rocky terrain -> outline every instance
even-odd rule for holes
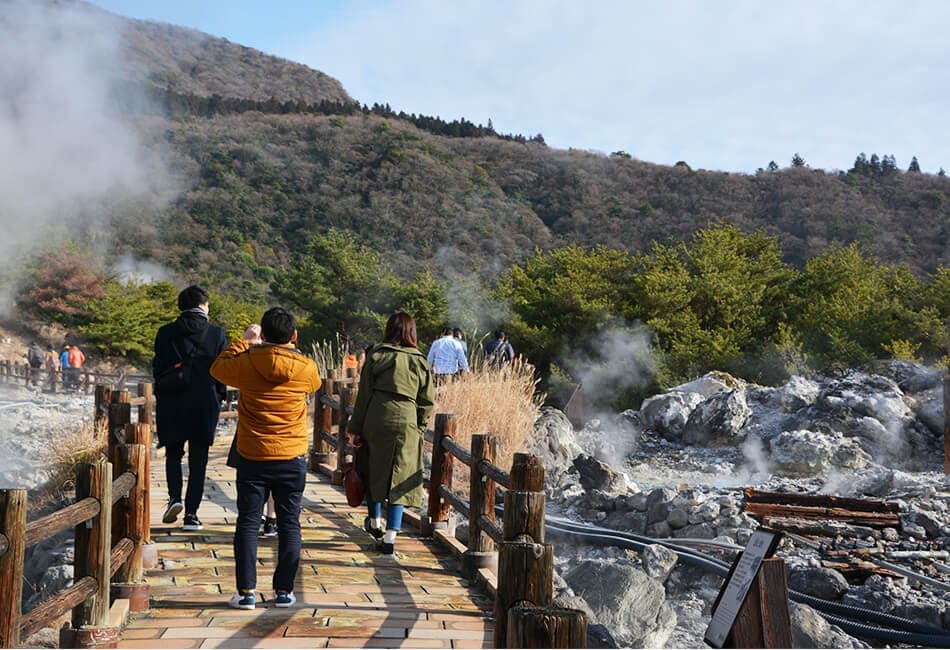
[[[917,365],[895,362],[875,368],[808,380],[797,376],[778,388],[754,386],[717,372],[645,400],[639,409],[590,422],[576,432],[561,412],[547,409],[540,420],[537,452],[545,459],[549,514],[670,543],[680,542],[728,563],[761,522],[744,512],[743,487],[800,494],[823,494],[889,501],[899,508],[899,525],[874,528],[840,521],[812,522],[810,533],[785,535],[778,554],[787,561],[790,589],[831,601],[895,615],[950,631],[950,561],[950,478],[943,473],[943,406],[941,373]],[[702,638],[723,577],[676,560],[677,553],[658,543],[636,550],[580,543],[573,535],[552,538],[560,574],[558,603],[587,610],[604,629],[594,628],[602,644],[636,647],[705,647]],[[792,603],[795,647],[866,647],[865,642],[828,623],[809,605]],[[895,573],[827,568],[832,554],[837,562],[869,558],[875,567],[895,566]],[[910,578],[897,574],[897,569],[911,570]]]
[[[545,460],[549,515],[649,538],[638,549],[588,544],[570,535],[551,535],[557,563],[556,592],[560,606],[586,609],[591,617],[591,643],[606,647],[700,647],[723,576],[688,563],[663,544],[680,543],[728,564],[760,522],[745,512],[743,488],[887,500],[899,507],[899,525],[880,528],[824,521],[825,535],[787,535],[777,553],[787,561],[790,588],[824,599],[901,616],[950,631],[950,559],[950,481],[942,469],[942,375],[919,365],[892,363],[878,368],[813,379],[795,377],[778,388],[751,385],[717,372],[643,401],[639,408],[589,422],[577,431],[559,410],[546,409],[537,424],[537,453]],[[49,395],[19,386],[0,385],[4,427],[0,442],[0,485],[37,488],[50,478],[42,460],[51,443],[92,417],[92,396],[74,394]],[[27,607],[67,585],[72,576],[72,547],[67,539],[53,539],[33,551],[28,562]],[[792,603],[796,647],[865,647],[873,640],[857,638],[830,624],[810,605]],[[830,549],[882,561],[910,570],[913,577],[842,571],[825,566]]]

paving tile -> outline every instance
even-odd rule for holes
[[[247,638],[229,639],[206,639],[201,643],[200,648],[268,648],[293,650],[303,648],[327,648],[328,638],[306,637],[297,637],[295,638],[251,639]]]
[[[197,648],[200,640],[196,639],[177,639],[163,640],[160,644],[155,640],[150,639],[132,640],[125,640],[123,639],[118,642],[118,648],[134,648],[153,649],[158,647],[171,650],[182,649]]]
[[[202,627],[208,625],[209,619],[193,617],[194,618],[174,618],[160,617],[158,618],[144,618],[133,621],[127,626],[130,628],[154,628],[158,627],[162,628],[177,627],[181,628],[190,627]]]
[[[127,628],[123,630],[121,635],[123,639],[157,639],[164,630],[164,628],[157,627],[153,628]]]
[[[491,638],[482,641],[463,639],[453,639],[452,644],[452,648],[465,649],[488,648],[493,647]]]
[[[447,640],[415,639],[362,639],[340,638],[330,638],[328,647],[333,648],[353,648],[357,647],[376,648],[451,648],[451,642]]]
[[[414,628],[409,630],[408,638],[433,639],[487,640],[491,641],[493,635],[493,631],[473,630],[455,630],[447,629],[443,630],[421,629]]]

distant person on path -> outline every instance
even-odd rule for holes
[[[77,345],[72,345],[69,349],[68,356],[72,388],[79,389],[81,382],[81,370],[85,362],[85,355]]]
[[[70,346],[66,343],[63,349],[59,356],[59,365],[62,371],[62,380],[64,389],[68,388],[71,382],[71,375],[69,371],[70,366],[69,363],[69,354]]]
[[[156,384],[156,419],[159,446],[166,448],[165,466],[169,497],[168,505],[163,515],[163,523],[173,524],[181,512],[185,512],[182,529],[189,531],[201,530],[202,524],[197,515],[203,493],[209,448],[212,444],[226,387],[213,379],[209,373],[211,364],[225,346],[226,339],[223,328],[208,322],[209,296],[203,288],[193,285],[181,291],[178,297],[179,316],[174,322],[161,326],[156,335],[152,368]],[[159,389],[165,378],[174,369],[183,369],[186,376],[183,385]],[[182,465],[186,441],[188,445],[188,483],[184,504],[182,500],[183,477]]]
[[[445,328],[441,337],[433,342],[428,352],[427,360],[434,374],[436,384],[440,384],[455,377],[461,371],[468,371],[469,367],[463,346],[454,336],[452,328]]]
[[[458,341],[461,346],[466,357],[468,352],[467,345],[463,331],[459,327],[453,328],[453,337]]]
[[[237,591],[228,603],[234,608],[250,610],[256,607],[258,533],[262,512],[268,493],[275,501],[278,536],[277,562],[272,583],[275,594],[275,607],[289,608],[296,602],[293,587],[299,564],[301,548],[300,510],[306,481],[308,441],[307,422],[307,397],[319,389],[322,384],[315,361],[295,349],[297,338],[296,322],[292,314],[277,306],[265,312],[261,320],[263,344],[252,346],[243,338],[234,339],[211,366],[211,373],[218,380],[239,389],[237,436],[237,500],[238,516],[234,539]]]
[[[348,432],[365,443],[358,453],[357,463],[366,481],[368,515],[364,521],[364,529],[374,537],[381,540],[378,550],[387,555],[393,554],[395,541],[401,526],[404,506],[421,506],[424,432],[434,408],[434,387],[429,365],[417,347],[416,323],[409,314],[401,312],[392,315],[387,322],[382,343],[374,346],[369,350],[360,376],[359,389]],[[387,507],[385,522],[382,517],[382,504],[385,500]]]
[[[48,344],[44,357],[44,367],[47,371],[48,375],[48,379],[50,386],[53,386],[54,377],[56,372],[59,368],[59,358],[52,344]]]
[[[514,359],[514,351],[505,332],[499,329],[494,332],[494,339],[485,346],[485,358],[489,365],[494,368],[503,368],[510,365]]]
[[[44,356],[39,346],[35,341],[30,343],[27,353],[27,359],[30,370],[30,379],[33,386],[37,386],[39,379],[40,370],[43,365]]]

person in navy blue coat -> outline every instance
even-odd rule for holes
[[[203,288],[193,285],[181,291],[178,297],[179,316],[175,321],[159,328],[155,339],[152,369],[156,384],[156,421],[159,446],[166,449],[165,465],[169,496],[169,502],[163,516],[164,523],[173,523],[184,509],[183,530],[199,530],[203,527],[196,514],[203,495],[209,448],[213,443],[220,412],[220,405],[227,387],[210,377],[209,368],[227,343],[224,329],[210,323],[208,317],[209,295]],[[182,462],[187,442],[189,477],[184,503],[182,503]],[[171,384],[166,383],[169,374],[184,368],[181,381]]]

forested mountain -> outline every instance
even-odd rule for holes
[[[135,118],[148,138],[172,145],[172,167],[185,185],[178,199],[160,213],[161,227],[142,231],[140,214],[116,218],[119,245],[182,271],[196,271],[225,290],[256,299],[265,294],[275,271],[304,251],[311,236],[334,226],[352,231],[385,255],[395,270],[405,276],[429,265],[436,274],[476,271],[487,280],[536,249],[571,243],[598,244],[641,250],[657,240],[682,239],[711,222],[726,221],[749,231],[760,228],[777,237],[789,262],[798,264],[834,243],[864,242],[883,262],[906,262],[914,271],[926,273],[950,264],[950,180],[943,176],[901,171],[892,165],[857,166],[849,172],[828,172],[801,166],[763,170],[753,175],[693,170],[684,162],[671,167],[640,161],[620,151],[612,155],[548,148],[541,137],[497,136],[492,129],[466,122],[397,113],[387,106],[366,107],[352,101],[337,81],[317,71],[185,28],[140,21],[124,20],[128,81],[147,87],[158,108]]]

